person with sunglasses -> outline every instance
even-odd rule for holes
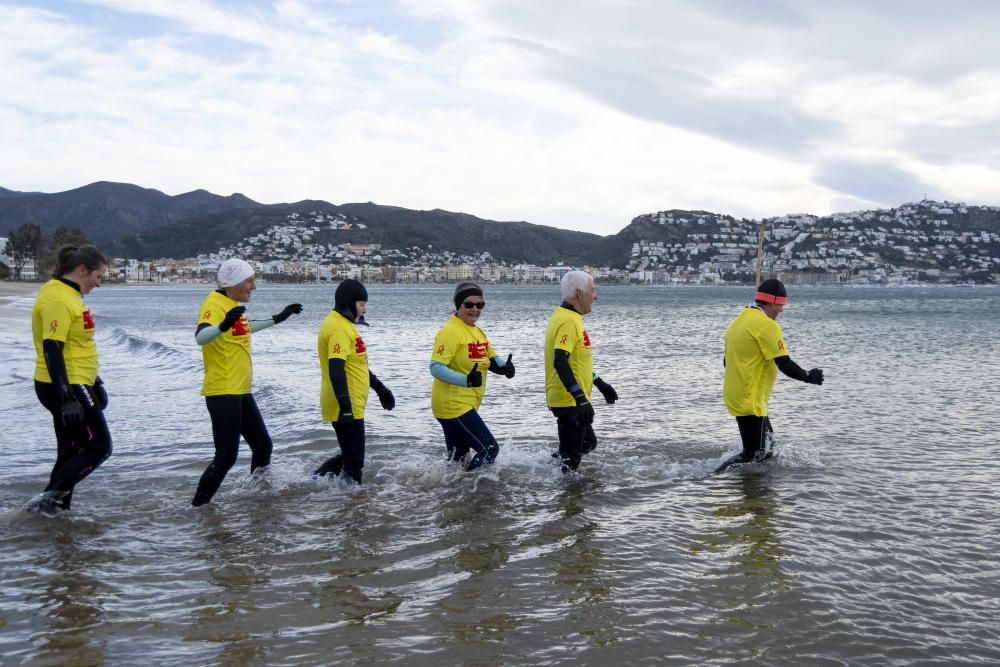
[[[592,276],[584,271],[574,270],[566,273],[561,280],[562,303],[552,314],[545,335],[545,384],[547,405],[556,418],[559,442],[559,452],[553,455],[561,459],[563,473],[576,471],[584,454],[593,450],[598,443],[592,425],[595,413],[589,399],[592,388],[596,386],[608,404],[614,404],[619,398],[615,389],[593,372],[591,340],[583,324],[583,316],[591,312],[597,297],[596,287]]]
[[[477,412],[486,390],[486,370],[512,379],[516,373],[511,354],[503,363],[498,362],[496,352],[490,344],[484,331],[476,325],[486,304],[483,291],[475,282],[465,281],[456,286],[453,297],[456,310],[435,337],[429,372],[433,375],[432,398],[432,412],[443,428],[448,461],[462,461],[471,453],[465,465],[465,470],[472,470],[494,461],[499,452],[499,444]]]

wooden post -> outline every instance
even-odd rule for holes
[[[763,253],[763,246],[765,230],[765,225],[762,221],[759,228],[757,253],[756,272],[756,286],[759,287],[761,280],[761,273]]]

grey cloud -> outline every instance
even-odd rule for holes
[[[1000,69],[1000,42],[993,34],[1000,21],[1000,3],[965,0],[943,3],[936,0],[808,2],[784,0],[682,0],[612,4],[591,0],[553,0],[528,6],[496,5],[487,12],[494,31],[532,50],[536,70],[547,79],[561,83],[614,108],[640,118],[692,130],[736,144],[785,155],[806,156],[815,146],[844,137],[840,124],[819,110],[804,111],[799,97],[813,84],[857,77],[859,81],[878,81],[881,76],[900,77],[935,87],[973,73]],[[744,60],[773,65],[789,79],[771,95],[720,91],[711,78]]]
[[[766,99],[717,94],[704,76],[692,70],[669,66],[645,67],[638,55],[623,68],[612,62],[579,58],[548,50],[540,70],[548,78],[560,81],[597,100],[623,112],[643,119],[691,130],[736,144],[773,151],[792,153],[803,151],[812,143],[831,137],[839,130],[836,124],[801,112],[788,100],[777,98]],[[535,52],[546,52],[542,47],[535,45]]]
[[[688,0],[688,4],[694,9],[705,11],[732,22],[749,23],[760,26],[796,27],[807,27],[810,21],[797,7],[788,2],[780,0],[755,0],[751,2],[744,0]]]
[[[996,169],[1000,169],[1000,123],[979,123],[960,127],[949,127],[926,125],[910,128],[899,143],[899,147],[929,163],[944,166],[950,166],[972,162]]]
[[[815,176],[817,184],[849,196],[884,206],[894,206],[901,203],[919,200],[926,195],[932,198],[938,194],[934,188],[912,174],[890,164],[844,160],[832,160],[821,163],[818,167]]]

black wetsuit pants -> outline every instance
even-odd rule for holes
[[[111,455],[112,449],[111,437],[102,411],[96,402],[93,387],[85,385],[71,385],[71,389],[84,409],[84,417],[81,424],[73,426],[64,426],[61,417],[61,393],[55,384],[35,381],[36,395],[43,406],[52,414],[57,443],[57,458],[45,491],[63,492],[60,505],[64,509],[70,509],[74,486],[84,479]]]
[[[578,417],[578,411],[576,407],[561,407],[557,408],[550,408],[556,418],[559,442],[559,455],[565,468],[576,470],[581,462],[583,454],[591,452],[596,448],[597,442],[596,435],[591,424],[582,423]]]
[[[476,410],[472,409],[456,418],[450,419],[437,418],[442,427],[444,434],[448,460],[459,461],[471,450],[476,452],[475,456],[470,460],[466,470],[473,470],[485,464],[493,463],[499,452],[499,446],[494,437]]]
[[[736,417],[741,437],[743,449],[742,458],[744,462],[750,462],[762,460],[771,456],[771,452],[767,448],[768,435],[774,433],[768,417],[750,415]]]
[[[211,418],[215,452],[215,456],[201,477],[192,504],[196,506],[208,503],[220,487],[228,472],[236,462],[238,455],[240,435],[246,440],[252,452],[251,471],[269,465],[272,452],[272,442],[258,407],[252,394],[206,396],[206,405]]]
[[[365,454],[365,428],[364,419],[344,424],[332,422],[341,452],[326,461],[313,473],[318,476],[328,475],[339,476],[342,472],[349,478],[361,485]]]

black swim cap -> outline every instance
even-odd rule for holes
[[[368,301],[368,296],[367,291],[363,284],[355,279],[349,278],[342,281],[335,291],[335,310],[343,315],[353,322],[357,317],[356,301]]]
[[[773,278],[762,282],[757,289],[755,300],[773,304],[783,305],[787,303],[787,294],[786,289],[782,282]]]

